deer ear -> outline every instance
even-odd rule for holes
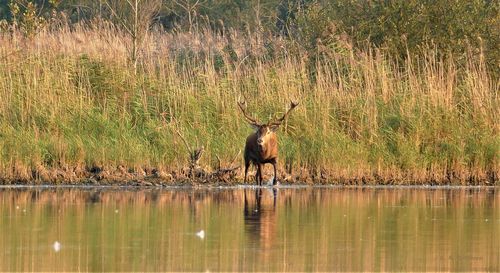
[[[253,130],[258,131],[260,127],[261,126],[259,126],[255,124],[249,124],[250,126]]]
[[[272,132],[276,132],[279,128],[279,125],[272,125],[271,127],[270,125],[270,129]]]

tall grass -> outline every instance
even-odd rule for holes
[[[446,183],[457,184],[496,183],[499,173],[499,78],[487,72],[481,54],[462,60],[437,57],[436,50],[430,49],[420,56],[397,62],[381,50],[368,48],[364,51],[346,50],[334,52],[327,58],[317,58],[294,48],[279,38],[233,32],[222,35],[205,30],[194,33],[167,33],[159,31],[150,34],[140,55],[142,62],[137,74],[127,60],[127,36],[109,25],[63,27],[56,30],[42,32],[30,40],[10,33],[0,37],[0,176],[4,179],[40,179],[57,177],[57,170],[68,170],[76,176],[80,170],[94,166],[109,167],[123,166],[136,171],[156,168],[172,172],[187,165],[187,152],[174,128],[178,128],[187,140],[195,146],[204,146],[206,151],[200,163],[206,168],[215,168],[219,158],[226,164],[243,148],[245,138],[251,131],[239,113],[236,102],[242,95],[248,99],[249,111],[263,121],[283,112],[291,99],[302,102],[280,131],[280,168],[282,177],[291,175],[294,180],[341,183]]]

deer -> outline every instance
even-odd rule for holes
[[[246,120],[255,131],[247,137],[244,152],[245,169],[244,180],[246,184],[248,171],[251,163],[256,167],[257,171],[256,170],[255,180],[257,185],[262,185],[262,169],[265,164],[272,164],[274,170],[273,185],[276,185],[277,181],[277,172],[276,167],[278,155],[278,141],[276,133],[283,121],[286,120],[289,114],[298,104],[298,103],[291,101],[289,108],[281,118],[274,120],[270,120],[266,123],[262,123],[251,117],[246,111],[245,102],[238,101],[238,105]]]

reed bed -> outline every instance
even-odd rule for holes
[[[381,49],[371,48],[361,51],[347,48],[313,56],[297,47],[292,42],[258,33],[243,33],[235,31],[216,33],[206,29],[191,33],[169,33],[158,30],[148,34],[141,51],[139,68],[135,71],[128,59],[127,36],[110,24],[66,26],[43,31],[30,38],[10,33],[0,36],[0,179],[6,183],[16,181],[61,182],[68,181],[84,182],[90,169],[123,170],[123,180],[130,174],[148,175],[153,170],[177,174],[188,164],[188,154],[179,133],[194,147],[204,147],[205,152],[200,162],[204,169],[215,169],[219,164],[228,165],[236,155],[236,165],[241,164],[244,141],[251,130],[244,121],[235,102],[242,98],[247,98],[249,112],[264,121],[284,112],[290,100],[299,100],[300,104],[280,130],[280,180],[289,182],[371,184],[496,184],[500,170],[499,159],[499,78],[486,69],[481,52],[470,53],[466,59],[447,57],[432,49],[402,61],[389,56]]]

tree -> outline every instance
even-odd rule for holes
[[[131,46],[129,47],[130,55],[130,59],[133,65],[135,71],[137,71],[138,55],[139,50],[142,46],[147,33],[151,26],[154,18],[159,11],[161,6],[161,0],[105,0],[105,4],[108,8],[111,15],[115,22],[122,27],[131,39]]]

